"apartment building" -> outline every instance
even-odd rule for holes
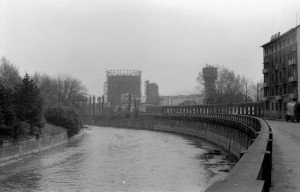
[[[274,117],[279,118],[283,118],[286,110],[286,104],[291,101],[300,101],[300,93],[299,95],[300,84],[298,80],[299,75],[298,58],[300,58],[300,25],[297,26],[282,34],[278,33],[272,36],[269,42],[261,46],[263,49],[263,68],[262,72],[264,77],[264,92],[265,112],[266,116]]]

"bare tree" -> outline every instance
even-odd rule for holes
[[[221,103],[225,104],[234,103],[247,102],[251,102],[256,100],[257,92],[257,87],[255,83],[249,79],[236,74],[233,70],[230,70],[223,66],[219,66],[218,69],[218,76],[216,82],[216,92],[213,100],[215,104]],[[205,82],[203,77],[203,73],[199,72],[197,77],[196,80],[198,83],[198,87],[201,92],[204,93]]]
[[[13,90],[13,89],[16,85],[21,83],[22,81],[22,79],[19,73],[19,72],[18,68],[9,61],[4,57],[1,58],[0,71],[0,80],[3,85]]]
[[[240,87],[241,85],[241,79],[239,75],[235,75],[234,71],[232,71],[228,69],[223,66],[223,67],[220,68],[219,71],[217,82],[217,86],[218,99],[218,103],[230,103],[239,102],[241,97]]]
[[[66,105],[73,106],[79,109],[83,108],[83,106],[86,101],[86,97],[88,94],[87,89],[80,80],[79,80],[68,75],[59,74],[56,78],[50,76],[46,74],[34,73],[33,78],[37,83],[38,86],[40,90],[41,95],[46,105],[47,106],[51,104],[60,103]]]
[[[198,83],[196,87],[200,92],[201,94],[205,94],[205,90],[204,89],[205,85],[205,81],[204,80],[202,71],[201,70],[198,74],[198,76],[196,78],[196,82]]]

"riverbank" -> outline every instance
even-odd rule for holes
[[[63,144],[67,142],[69,138],[67,132],[64,128],[50,124],[46,124],[44,128],[43,133],[38,137],[24,138],[17,141],[4,141],[0,147],[0,162],[2,162],[14,159],[20,158],[20,157],[32,154]]]

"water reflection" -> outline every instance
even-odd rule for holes
[[[224,178],[228,173],[221,170],[231,169],[224,154],[216,155],[211,158],[203,158],[205,154],[216,147],[204,141],[200,141],[196,139],[167,133],[147,131],[97,127],[93,127],[93,130],[86,130],[84,135],[73,139],[66,144],[35,155],[24,158],[22,160],[0,167],[0,187],[1,191],[148,191],[203,191],[212,183],[216,180]]]

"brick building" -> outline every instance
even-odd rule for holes
[[[266,116],[274,117],[279,118],[283,118],[285,113],[286,108],[286,104],[291,101],[300,101],[299,96],[300,98],[299,91],[300,85],[298,82],[299,73],[298,60],[297,58],[300,58],[300,24],[296,27],[291,29],[283,34],[278,33],[272,36],[269,42],[261,46],[263,49],[263,68],[262,72],[264,77],[264,92],[265,112]]]

